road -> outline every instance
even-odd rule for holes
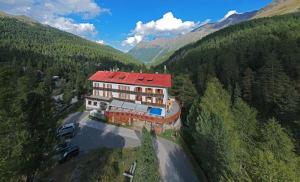
[[[132,147],[136,147],[140,145],[140,138],[141,136],[139,132],[129,129],[95,121],[88,118],[88,112],[78,112],[70,115],[64,120],[64,123],[74,122],[79,124],[79,128],[76,135],[70,142],[71,144],[78,145],[81,151],[86,152],[93,149],[104,147],[113,148]],[[163,181],[168,182],[179,182],[186,181],[191,182],[198,181],[193,171],[191,164],[189,160],[180,146],[168,140],[158,137],[153,139],[153,142],[157,156],[158,160],[159,160],[160,170]]]
[[[192,166],[189,160],[181,147],[173,142],[170,141],[160,137],[158,137],[154,139],[154,144],[157,156],[159,160],[161,175],[163,179],[163,181],[170,182],[194,182],[198,181],[193,171]]]

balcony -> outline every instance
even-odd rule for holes
[[[121,93],[133,94],[138,95],[153,97],[160,97],[162,98],[164,96],[162,92],[162,91],[159,93],[154,93],[152,89],[145,92],[140,91],[142,90],[136,89],[135,90],[135,91],[126,90],[116,89],[111,88],[97,87],[93,87],[93,89],[103,90],[105,91],[109,91]]]

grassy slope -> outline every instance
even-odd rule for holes
[[[256,16],[253,18],[271,17],[269,16],[281,15],[298,11],[300,10],[300,0],[276,0],[270,4],[266,7],[260,10]]]
[[[128,52],[129,54],[142,61],[151,65],[156,65],[163,62],[169,58],[169,56],[181,47],[190,43],[192,43],[200,39],[206,35],[214,31],[216,31],[212,29],[205,29],[198,31],[194,32],[190,32],[184,35],[173,38],[159,38],[150,42],[141,43],[139,44]]]

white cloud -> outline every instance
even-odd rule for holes
[[[129,45],[133,46],[149,36],[169,36],[181,34],[184,34],[190,31],[197,26],[198,26],[198,23],[191,21],[183,21],[180,19],[173,16],[172,12],[167,12],[167,13],[163,15],[163,17],[155,21],[153,20],[144,24],[142,21],[138,21],[135,28],[132,32],[130,36],[126,38],[127,39],[123,41],[123,45]]]
[[[210,21],[211,23],[211,19],[207,19],[205,20],[198,25],[200,26],[205,25],[209,23]]]
[[[220,22],[226,19],[232,15],[235,14],[241,14],[239,13],[235,10],[231,10],[227,12],[223,18],[218,21]]]
[[[62,17],[58,17],[56,18],[47,18],[43,23],[47,24],[62,30],[75,34],[83,36],[90,34],[97,34],[96,29],[94,25],[89,23],[74,23],[74,20],[73,20],[69,18]]]
[[[79,15],[86,19],[97,16],[102,12],[109,12],[109,9],[104,9],[97,5],[94,0],[46,0],[42,1],[32,0],[0,0],[0,9],[12,14],[17,14],[26,15],[35,19],[43,23],[81,36],[85,36],[91,34],[96,34],[97,32],[94,25],[90,23],[85,23],[78,22],[65,16],[75,14]]]
[[[142,35],[133,35],[135,36],[127,37],[125,41],[124,40],[122,44],[123,46],[128,45],[133,46],[137,44],[142,41],[143,37]]]
[[[104,44],[104,40],[96,40],[95,42],[99,44],[103,44],[102,45]]]

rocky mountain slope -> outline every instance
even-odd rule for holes
[[[183,46],[196,41],[209,34],[216,31],[228,26],[248,20],[255,16],[256,11],[252,11],[254,12],[249,12],[241,14],[234,14],[222,21],[214,23],[209,23],[201,26],[184,35],[182,35],[172,38],[157,38],[151,41],[141,42],[128,52],[131,55],[145,63],[158,63],[164,60],[171,54],[176,50]]]
[[[267,17],[289,13],[295,12],[300,10],[300,0],[274,0],[273,2],[264,8],[263,8],[253,17],[256,18]]]
[[[300,4],[300,0],[276,0],[264,8],[257,11],[248,12],[240,14],[234,14],[230,16],[226,19],[222,21],[203,25],[184,35],[179,36],[172,38],[157,38],[151,41],[142,42],[138,44],[128,52],[128,53],[144,63],[148,63],[156,65],[164,61],[178,49],[190,43],[196,42],[198,40],[211,33],[226,27],[245,21],[252,19],[283,14],[293,12],[299,10]]]

